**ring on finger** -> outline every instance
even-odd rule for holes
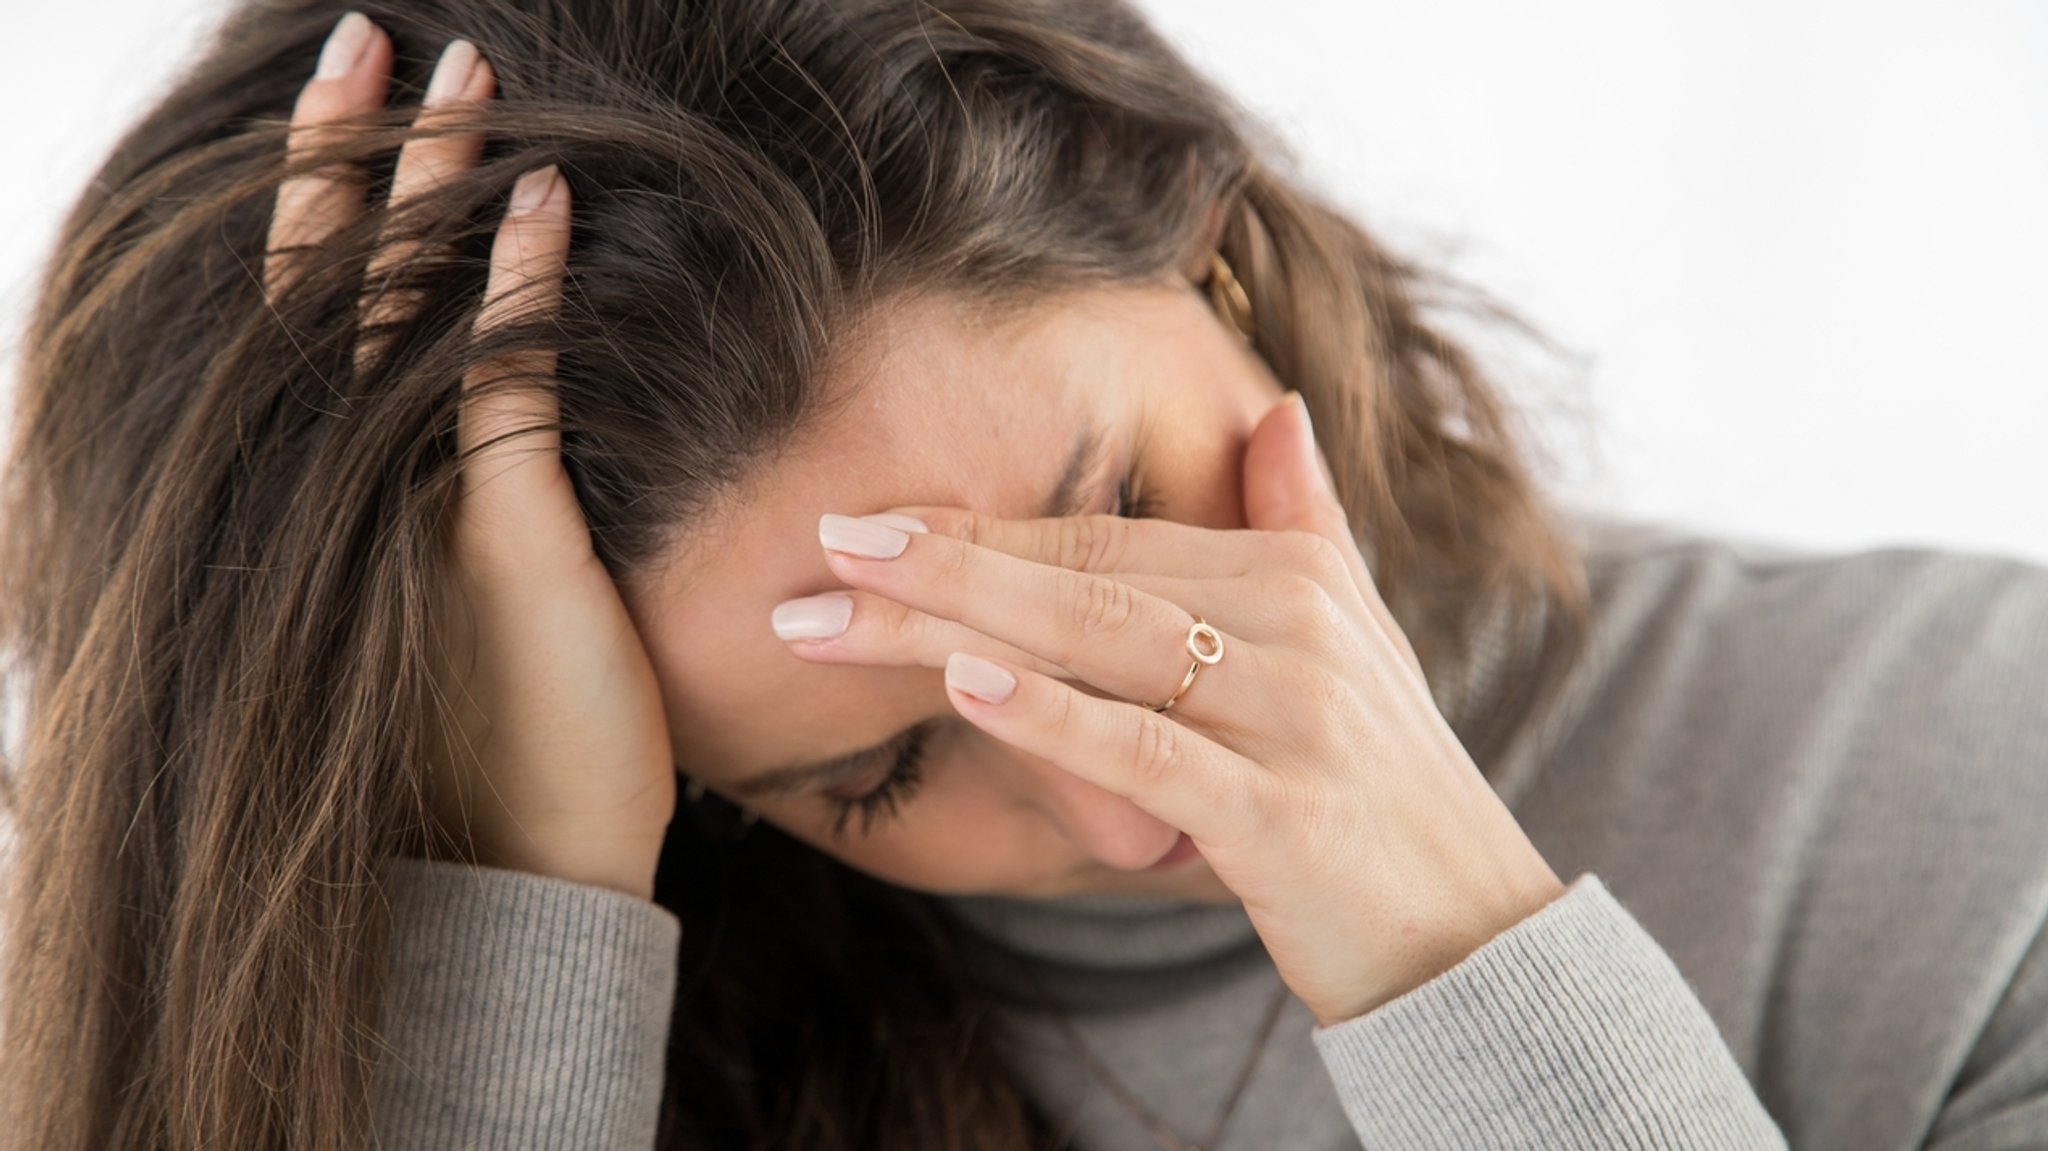
[[[1219,663],[1223,653],[1223,640],[1219,632],[1200,617],[1196,614],[1186,636],[1184,646],[1192,661],[1180,684],[1165,702],[1155,705],[1144,705],[1154,712],[1166,712],[1189,689],[1202,667]]]

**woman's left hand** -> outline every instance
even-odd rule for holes
[[[1240,898],[1284,980],[1324,1026],[1360,1015],[1427,981],[1566,890],[1480,772],[1437,709],[1415,654],[1379,596],[1319,457],[1304,406],[1289,398],[1262,418],[1245,452],[1246,531],[1104,516],[1007,520],[939,506],[890,509],[925,522],[893,559],[864,558],[828,549],[829,564],[861,600],[865,594],[913,609],[888,611],[904,650],[885,652],[868,628],[858,662],[947,662],[949,693],[959,714],[991,735],[1111,791],[1188,834],[1220,881]],[[988,661],[1016,682],[999,704],[961,691],[962,670],[966,632],[994,639],[1030,658]],[[1150,710],[1181,683],[1194,611],[1223,635],[1223,653],[1165,713]],[[1088,694],[1066,680],[1081,680],[1114,698]]]

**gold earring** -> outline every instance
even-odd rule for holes
[[[1212,249],[1210,256],[1209,294],[1212,305],[1218,313],[1246,344],[1253,343],[1256,333],[1252,307],[1247,293],[1219,249]]]

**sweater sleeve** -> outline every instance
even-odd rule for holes
[[[386,1046],[375,1079],[377,1145],[389,1151],[449,1151],[460,1148],[646,1151],[655,1141],[681,926],[675,914],[657,904],[599,887],[464,863],[391,859],[393,933],[382,1025]]]
[[[1931,1151],[2020,1151],[2048,1146],[2048,921],[2037,921],[2030,944],[2004,986],[1997,1004],[1971,1042],[1970,1050],[1953,1081],[1947,1085],[1925,1145]]]
[[[1584,872],[1557,899],[1497,936],[1439,976],[1363,1015],[1311,1032],[1351,1123],[1365,1147],[1782,1149],[1786,1143],[1700,1001],[1667,954],[1592,872]]]

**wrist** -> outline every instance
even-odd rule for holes
[[[1414,961],[1400,969],[1397,975],[1381,983],[1378,989],[1346,1006],[1323,1008],[1309,1005],[1318,1026],[1327,1027],[1365,1015],[1435,979],[1566,893],[1568,889],[1546,865],[1526,883],[1517,885],[1514,896],[1497,904],[1492,914],[1473,920],[1468,930],[1445,933],[1428,946],[1416,949]]]
[[[498,862],[478,860],[485,865],[526,872],[574,883],[605,888],[643,900],[651,901],[653,897],[655,864],[650,860],[643,864],[608,859],[590,860],[567,859],[526,861],[510,860]]]
[[[659,837],[649,842],[621,836],[588,833],[555,841],[586,845],[578,848],[536,842],[523,835],[493,844],[476,843],[470,857],[479,865],[540,875],[573,883],[602,887],[651,902],[661,846]]]

